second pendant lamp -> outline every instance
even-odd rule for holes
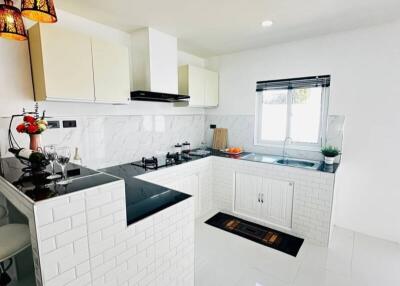
[[[0,4],[0,37],[8,39],[22,41],[27,39],[24,24],[19,9],[13,6],[13,1],[9,0],[5,0],[5,4]]]
[[[21,0],[21,12],[23,16],[37,22],[46,23],[53,23],[57,22],[57,18],[54,4],[53,0]]]

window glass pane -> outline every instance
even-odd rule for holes
[[[269,90],[263,92],[262,105],[261,110],[262,114],[261,127],[260,131],[262,140],[271,141],[281,141],[285,140],[286,136],[287,114],[287,98],[288,90]]]
[[[322,87],[312,87],[314,88],[294,89],[292,91],[292,102],[290,122],[291,126],[290,131],[290,136],[294,142],[319,143],[319,135],[321,115],[322,91]]]

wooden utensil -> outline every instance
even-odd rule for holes
[[[227,143],[228,129],[224,128],[218,128],[214,129],[213,141],[213,145],[212,147],[213,149],[217,149],[219,150],[227,148]]]

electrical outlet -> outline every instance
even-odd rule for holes
[[[48,121],[48,128],[51,129],[60,128],[60,121]]]
[[[76,128],[77,126],[76,120],[64,120],[63,123],[63,128]]]

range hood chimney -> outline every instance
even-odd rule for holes
[[[131,100],[151,101],[168,102],[178,102],[182,101],[186,102],[189,96],[178,94],[178,61],[177,38],[148,27],[137,31],[133,32],[131,36],[132,40],[132,51],[133,81],[134,91],[131,92]]]

